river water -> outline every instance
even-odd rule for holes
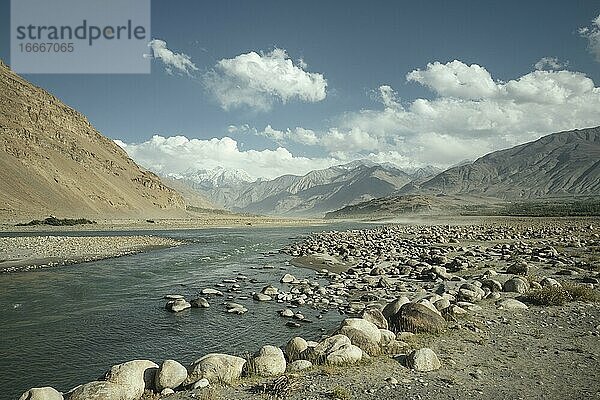
[[[279,280],[284,273],[313,279],[315,272],[285,264],[290,257],[282,254],[268,254],[313,231],[350,228],[343,225],[300,227],[214,229],[142,232],[187,240],[191,243],[175,248],[157,250],[124,257],[21,273],[0,274],[0,386],[7,399],[14,399],[30,387],[51,386],[64,392],[79,384],[97,379],[112,365],[138,358],[150,359],[158,363],[167,358],[175,359],[186,365],[201,356],[211,352],[238,354],[255,351],[265,344],[282,345],[293,336],[300,335],[307,339],[318,340],[325,330],[333,328],[343,317],[331,310],[318,319],[318,313],[307,307],[300,308],[304,315],[313,321],[298,328],[285,327],[286,319],[279,317],[276,312],[285,306],[274,302],[256,302],[252,300],[232,300],[245,305],[249,311],[241,316],[224,313],[226,297],[211,298],[211,308],[188,310],[175,314],[164,311],[165,294],[182,294],[189,298],[225,279],[242,274],[259,282],[240,281],[242,295],[249,295],[269,283],[287,290]],[[106,235],[132,235],[140,232],[107,232]]]

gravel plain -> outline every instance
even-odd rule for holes
[[[49,236],[34,236],[0,237],[0,272],[8,272],[27,271],[61,265],[66,265],[128,255],[143,251],[180,245],[182,242],[167,238],[155,236],[63,236],[47,235]]]

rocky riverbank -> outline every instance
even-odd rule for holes
[[[20,236],[16,237],[0,237],[0,273],[24,271],[30,270],[97,260],[127,255],[149,250],[180,245],[182,242],[172,239],[154,236]]]
[[[325,337],[293,338],[281,348],[266,343],[252,355],[204,354],[186,368],[172,359],[158,364],[144,359],[114,366],[102,380],[79,386],[64,396],[51,390],[25,393],[22,399],[114,399],[163,398],[181,399],[250,398],[260,395],[301,399],[400,398],[467,398],[480,397],[533,398],[595,397],[598,392],[600,376],[600,310],[598,306],[600,270],[600,238],[596,220],[525,220],[486,224],[454,226],[388,226],[375,229],[319,233],[281,250],[298,260],[318,259],[324,265],[336,266],[337,273],[324,268],[297,278],[288,274],[256,293],[244,291],[244,276],[225,278],[218,288],[205,288],[201,298],[187,300],[178,295],[168,295],[165,308],[173,312],[194,312],[193,307],[222,307],[223,312],[239,313],[264,301],[281,302],[280,323],[290,326],[303,323],[302,308],[310,307],[323,312],[336,311],[349,316]]]

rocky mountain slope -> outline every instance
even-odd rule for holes
[[[185,215],[184,199],[177,192],[163,184],[155,174],[140,169],[120,147],[94,129],[85,117],[42,89],[37,87],[14,73],[0,60],[0,219],[13,220],[44,217],[50,214],[62,217],[114,218],[125,217],[160,217]]]
[[[260,214],[304,216],[319,216],[343,206],[391,194],[412,180],[412,176],[391,165],[383,165],[361,160],[347,164],[309,172],[305,176],[285,175],[272,180],[258,180],[254,182],[240,182],[233,184],[223,184],[208,186],[210,182],[194,182],[194,176],[181,178],[188,184],[207,197],[213,204],[237,211]],[[414,170],[420,176],[427,170]]]
[[[545,136],[535,141],[485,155],[472,163],[451,168],[426,181],[418,187],[406,186],[401,193],[464,194],[486,196],[513,200],[539,198],[553,196],[594,195],[600,193],[600,127],[556,133]]]
[[[407,184],[393,195],[344,208],[328,214],[329,218],[340,218],[438,212],[442,210],[463,210],[475,207],[486,207],[487,211],[496,206],[502,207],[508,202],[528,202],[552,199],[556,201],[571,201],[578,198],[592,198],[600,194],[600,127],[550,134],[532,142],[488,154],[471,163],[456,166],[420,183],[416,180]]]

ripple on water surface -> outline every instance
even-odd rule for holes
[[[190,244],[171,249],[165,249],[119,258],[31,272],[0,275],[0,316],[2,323],[0,334],[0,386],[9,398],[16,398],[29,387],[49,385],[62,390],[96,379],[114,364],[137,358],[147,358],[158,362],[171,357],[186,364],[209,352],[224,352],[241,354],[254,351],[266,344],[282,345],[293,336],[300,335],[308,339],[319,339],[322,329],[330,329],[342,318],[335,312],[328,312],[321,321],[313,310],[303,307],[302,312],[315,322],[296,329],[285,327],[285,321],[275,313],[284,306],[273,302],[258,303],[251,300],[233,300],[246,305],[249,311],[244,316],[224,313],[225,296],[212,298],[208,309],[191,309],[174,315],[163,310],[165,294],[179,293],[191,298],[205,288],[242,274],[250,279],[237,282],[241,286],[240,295],[248,296],[268,283],[279,285],[279,279],[286,271],[302,278],[315,276],[312,271],[285,265],[286,255],[262,256],[262,252],[277,250],[290,242],[290,238],[308,234],[313,228],[299,228],[237,229],[219,229],[169,232],[168,236],[192,240]],[[273,265],[274,269],[259,269],[266,264]],[[259,282],[250,283],[252,277]]]

